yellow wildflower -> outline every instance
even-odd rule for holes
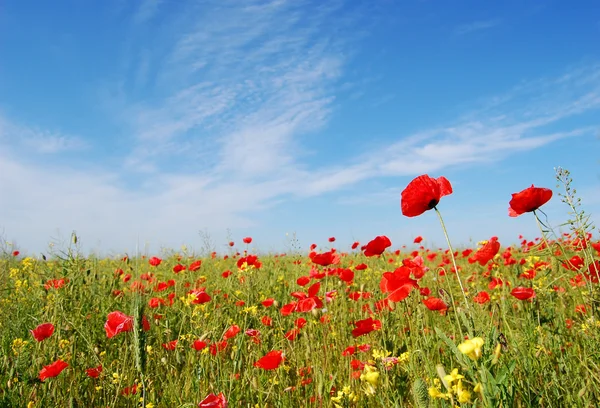
[[[447,400],[451,397],[448,394],[444,393],[441,392],[438,388],[434,387],[429,387],[428,392],[429,396],[433,398],[441,398]]]
[[[369,365],[365,365],[363,374],[361,374],[360,379],[369,383],[371,386],[376,387],[378,384],[378,382],[380,374],[374,366]]]
[[[465,377],[458,373],[458,369],[456,368],[452,370],[450,374],[445,375],[443,379],[448,385],[452,385],[453,382],[460,380],[464,378]]]
[[[473,360],[477,360],[481,357],[482,353],[481,349],[485,341],[480,337],[475,337],[475,338],[467,340],[459,345],[458,346],[459,351],[467,356]]]

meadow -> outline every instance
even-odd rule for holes
[[[124,255],[105,259],[82,255],[75,234],[69,246],[43,258],[23,257],[17,248],[4,245],[0,267],[0,407],[523,407],[597,407],[600,400],[600,336],[599,305],[600,245],[574,191],[568,170],[558,169],[556,191],[527,185],[519,193],[507,192],[507,212],[497,217],[528,217],[539,226],[539,237],[519,237],[519,245],[503,246],[495,236],[470,247],[452,248],[452,230],[445,248],[431,248],[421,236],[408,243],[393,243],[384,235],[337,250],[335,236],[303,251],[280,254],[261,254],[253,250],[251,236],[228,243],[226,252],[195,254],[184,249],[145,256]],[[413,180],[401,194],[401,212],[405,217],[439,216],[443,230],[444,197],[453,193],[450,180],[423,175]],[[549,227],[542,206],[551,199],[563,201],[569,220],[559,233]]]

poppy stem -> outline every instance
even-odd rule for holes
[[[463,295],[465,306],[470,316],[470,309],[468,301],[464,287],[461,280],[455,258],[454,253],[443,219],[439,210],[435,206],[434,209],[440,221],[442,229],[444,233],[452,261],[454,269],[461,291]]]
[[[537,213],[534,209],[533,213],[535,217],[539,230],[540,228],[541,236],[542,240],[550,254],[552,254],[552,251],[546,237],[546,230],[545,232],[542,226],[543,223],[541,222]]]

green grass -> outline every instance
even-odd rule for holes
[[[382,257],[367,258],[359,252],[344,254],[336,267],[351,268],[365,262],[369,268],[356,272],[351,286],[334,274],[321,279],[320,297],[335,289],[338,295],[322,309],[282,316],[279,308],[295,299],[289,293],[308,290],[295,282],[315,267],[306,255],[261,256],[262,267],[238,270],[234,253],[228,259],[205,257],[199,270],[173,273],[179,255],[184,266],[200,258],[181,254],[164,259],[158,267],[150,266],[147,259],[99,259],[81,256],[72,250],[62,259],[37,260],[6,255],[0,262],[1,279],[0,318],[0,406],[93,406],[195,407],[207,394],[223,392],[231,406],[382,406],[451,406],[451,401],[418,394],[440,382],[440,367],[448,374],[455,368],[463,377],[461,387],[470,393],[469,402],[459,404],[457,392],[451,393],[457,406],[521,406],[590,407],[600,400],[600,364],[598,308],[590,285],[574,286],[569,282],[578,272],[569,271],[541,250],[513,248],[511,257],[517,263],[505,266],[500,254],[487,267],[469,263],[457,250],[459,271],[465,283],[472,325],[460,295],[455,296],[456,304],[444,313],[428,310],[422,302],[424,298],[415,288],[406,300],[392,304],[393,310],[376,311],[375,302],[386,297],[378,288],[383,272],[395,270],[411,254],[386,252]],[[431,290],[431,296],[460,291],[455,277],[446,264],[446,276],[440,276],[443,251],[432,261],[425,261],[429,269],[418,285]],[[132,330],[108,339],[104,329],[108,313],[118,310],[133,317],[143,312],[151,323],[150,331]],[[208,347],[200,352],[190,347],[195,340],[203,339],[209,344],[221,341],[225,331],[235,323],[242,331],[228,341],[227,348],[213,355]],[[484,339],[481,357],[473,361],[455,347],[462,342],[461,333]],[[286,359],[277,369],[267,371],[253,365],[270,350],[283,350]],[[353,322],[370,316],[381,321],[381,329],[356,338],[352,337]],[[59,359],[69,362],[68,368],[54,378],[38,381],[41,368]],[[28,331],[48,321],[57,327],[52,337],[37,343]],[[531,301],[520,301],[509,294],[515,286],[533,286],[537,296]],[[189,304],[189,290],[204,286],[212,301],[201,305]],[[301,316],[308,321],[293,342],[283,337]],[[369,344],[369,351],[342,356],[347,346]],[[68,282],[60,289],[44,289],[47,280],[65,278]],[[488,291],[492,300],[482,305],[471,301],[479,291]],[[536,278],[529,280],[518,276],[538,262]],[[153,309],[147,304],[153,296],[167,299],[166,304]],[[87,377],[85,369],[102,366],[102,374],[96,379]],[[350,300],[347,292],[370,292],[371,298]],[[244,333],[248,329],[260,330],[259,345]],[[155,293],[157,284],[173,279],[176,285]],[[499,277],[507,284],[490,290],[491,277]],[[176,350],[166,350],[160,345],[178,339]],[[124,388],[138,384],[135,395],[123,395]],[[352,369],[353,358],[369,366],[360,370]],[[387,367],[382,357],[398,357],[400,361]],[[275,305],[265,308],[260,301],[274,297]],[[264,315],[273,319],[270,328],[260,321]],[[131,290],[133,284],[144,284],[145,290]],[[586,313],[576,312],[577,305],[585,305]],[[144,274],[152,274],[152,281],[139,279]],[[234,271],[227,279],[221,276],[225,270]],[[133,276],[127,283],[122,280],[127,273]],[[168,293],[176,294],[170,307]],[[435,251],[420,250],[425,257]],[[448,395],[443,384],[438,392]],[[560,258],[576,254],[573,250]],[[570,246],[567,238],[561,246]]]

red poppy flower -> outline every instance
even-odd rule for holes
[[[260,336],[260,332],[258,330],[254,329],[247,329],[245,332],[246,335],[253,338],[256,337]]]
[[[414,217],[420,215],[426,211],[434,208],[443,196],[448,195],[452,193],[452,188],[450,182],[444,177],[440,177],[435,179],[425,174],[418,177],[411,181],[401,194],[401,206],[402,214],[408,217]]]
[[[268,316],[263,316],[261,319],[261,323],[266,326],[271,326],[272,324],[272,319]]]
[[[245,237],[244,239],[243,237],[243,242],[246,244],[250,244],[252,242],[252,238],[250,237]]]
[[[388,301],[399,302],[408,297],[413,288],[419,288],[417,281],[410,278],[411,269],[405,267],[401,267],[392,272],[386,272],[384,273],[380,282],[380,288],[383,293],[389,293],[388,297]]]
[[[357,241],[353,243],[351,247],[352,250],[353,248],[353,250],[357,248],[357,247],[361,244]]]
[[[386,248],[390,247],[392,244],[387,236],[378,236],[370,241],[365,247],[364,251],[364,255],[368,257],[376,256],[380,256],[384,252]]]
[[[177,348],[178,340],[176,339],[169,342],[165,343],[164,343],[161,345],[165,350],[172,351],[176,349]]]
[[[201,401],[198,405],[199,408],[227,408],[228,404],[226,398],[222,392],[217,395],[211,393]]]
[[[325,252],[320,254],[312,253],[311,259],[313,263],[323,266],[328,266],[334,264],[338,264],[340,260],[340,255],[332,250],[332,251]]]
[[[240,331],[241,330],[239,326],[237,325],[233,325],[224,333],[223,338],[225,340],[227,340],[236,336]]]
[[[197,260],[190,264],[188,270],[190,271],[194,271],[198,270],[201,266],[202,262],[201,260]]]
[[[205,341],[199,340],[195,340],[192,345],[191,347],[198,351],[202,350],[203,349],[207,346],[207,343]]]
[[[484,266],[498,253],[500,248],[500,244],[497,237],[492,237],[486,244],[475,253],[474,257],[475,261],[478,261],[480,265]]]
[[[55,289],[59,289],[65,286],[66,282],[68,282],[68,280],[64,278],[60,278],[62,279],[53,279],[49,280],[44,284],[44,288],[47,290],[51,289],[51,288]]]
[[[274,350],[271,351],[254,363],[254,367],[261,368],[267,370],[273,370],[279,367],[284,359],[282,350]]]
[[[579,270],[584,266],[585,262],[580,256],[576,255],[572,256],[568,261],[563,261],[562,264],[566,269],[573,271],[577,271]]]
[[[335,242],[336,238],[334,237],[330,237],[329,236],[328,241],[332,243],[333,242]]]
[[[516,287],[511,291],[511,295],[520,300],[526,300],[531,299],[535,297],[535,293],[534,289],[530,288],[522,287]]]
[[[121,391],[121,395],[130,396],[128,395],[133,395],[137,394],[137,390],[138,386],[137,384],[133,384],[133,385],[126,387]]]
[[[55,328],[53,324],[51,323],[45,323],[37,326],[34,330],[30,330],[31,334],[32,334],[36,341],[40,342],[50,337],[54,332]]]
[[[235,245],[233,241],[231,241],[228,243],[230,247],[233,247]]]
[[[274,301],[274,299],[272,298],[268,298],[261,302],[261,304],[265,307],[269,307],[273,305]]]
[[[349,346],[342,352],[342,356],[354,355],[353,354],[355,353],[356,349],[356,347],[354,346]]]
[[[421,236],[417,236],[414,240],[413,242],[416,244],[420,244],[423,240],[423,237]]]
[[[296,319],[294,323],[295,326],[299,329],[300,329],[306,325],[307,321],[307,320],[301,317],[297,319]]]
[[[214,356],[216,356],[218,352],[224,351],[227,347],[228,345],[227,340],[223,340],[223,341],[211,344],[209,345],[210,353]]]
[[[188,294],[192,294],[196,297],[195,298],[192,302],[194,304],[203,304],[211,301],[211,296],[206,293],[204,288],[200,289],[195,289],[191,291],[188,292]]]
[[[375,320],[370,317],[369,318],[362,320],[357,321],[353,323],[355,327],[352,331],[352,337],[358,337],[367,334],[375,330],[381,330],[381,323],[379,320]]]
[[[298,278],[296,282],[299,286],[304,286],[310,283],[311,278],[308,276],[302,276]]]
[[[39,373],[39,378],[41,382],[48,378],[52,378],[58,376],[67,366],[68,368],[68,363],[61,360],[57,360],[57,361],[49,365],[43,367],[43,368]]]
[[[513,193],[512,198],[509,203],[509,208],[508,212],[510,217],[516,217],[526,212],[531,212],[536,210],[550,200],[552,196],[552,190],[545,188],[534,187],[532,183],[532,186],[518,193]]]
[[[445,312],[448,308],[448,307],[445,302],[441,299],[433,297],[431,297],[424,300],[423,301],[423,302],[428,309],[434,311],[438,311],[441,313]]]
[[[122,332],[127,332],[133,330],[133,324],[134,320],[133,316],[129,316],[119,311],[115,311],[108,314],[107,319],[105,323],[104,328],[108,338],[111,338],[118,334]],[[150,325],[145,316],[143,316],[142,322],[144,331],[148,331],[150,329]]]
[[[173,267],[173,271],[174,273],[178,273],[185,270],[187,268],[184,265],[178,264]]]
[[[99,366],[92,368],[87,369],[85,370],[88,377],[93,378],[98,378],[101,373],[102,373],[103,369],[102,365],[99,365]]]
[[[16,250],[12,252],[12,256],[15,257],[16,257],[21,253],[17,250]]]
[[[157,257],[151,257],[149,260],[149,264],[154,267],[159,266],[162,261],[163,260]]]
[[[486,291],[482,291],[477,294],[477,295],[473,297],[473,301],[479,304],[484,304],[490,301],[490,296]]]
[[[284,334],[284,338],[290,341],[294,341],[300,333],[300,330],[297,328],[293,328]]]
[[[339,268],[342,270],[339,270],[339,275],[338,275],[340,279],[341,280],[345,282],[349,285],[351,284],[354,278],[354,272],[350,269],[343,269]]]

